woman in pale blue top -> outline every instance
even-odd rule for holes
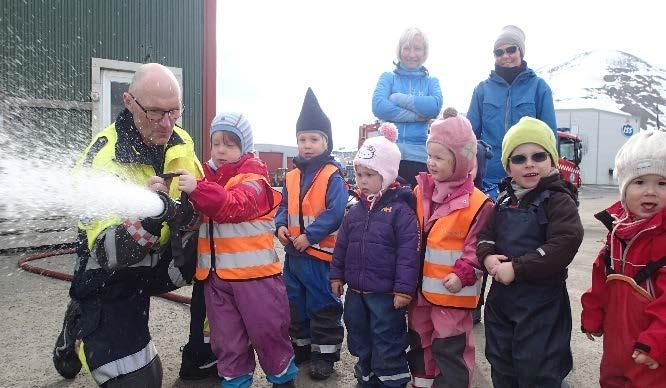
[[[414,187],[415,183],[415,177],[419,172],[427,170],[426,165],[427,154],[426,149],[426,142],[428,134],[428,122],[438,116],[442,106],[442,94],[438,79],[429,75],[428,71],[423,65],[428,55],[428,39],[418,28],[408,28],[401,36],[397,49],[397,61],[395,69],[391,72],[385,72],[380,77],[373,95],[372,106],[373,114],[382,121],[392,122],[398,127],[399,133],[397,144],[401,152],[401,160],[398,175],[405,179]]]

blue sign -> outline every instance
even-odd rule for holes
[[[634,131],[633,127],[628,123],[627,123],[622,126],[622,131],[623,135],[627,137],[631,137],[633,135]]]

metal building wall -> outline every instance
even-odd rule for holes
[[[183,126],[192,135],[201,156],[202,107],[203,0],[3,0],[0,5],[0,99],[27,98],[72,102],[65,111],[72,116],[72,123],[87,123],[87,128],[73,128],[74,132],[90,134],[91,57],[143,63],[156,62],[183,69],[183,100],[186,107],[183,118]],[[52,110],[32,107],[32,115],[52,116]],[[66,113],[62,125],[69,125]],[[26,108],[17,108],[19,117]],[[32,119],[37,122],[48,119]]]

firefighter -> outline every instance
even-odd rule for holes
[[[193,219],[193,213],[165,212],[161,215],[142,219],[124,219],[119,216],[83,221],[79,224],[78,256],[70,293],[72,299],[54,354],[55,366],[64,377],[74,377],[83,364],[87,367],[96,383],[105,387],[160,387],[162,382],[162,366],[148,329],[150,296],[172,290],[183,285],[193,274],[193,261],[176,268],[174,261],[184,261],[174,244],[181,242],[177,222],[184,224]],[[161,64],[144,64],[137,70],[127,92],[123,94],[125,109],[120,113],[114,123],[95,136],[76,166],[109,172],[131,182],[147,186],[151,191],[168,193],[171,198],[179,198],[177,178],[166,180],[156,175],[183,168],[199,178],[204,174],[195,154],[194,145],[189,135],[174,123],[182,114],[181,89],[173,73]],[[73,355],[74,342],[79,363]]]

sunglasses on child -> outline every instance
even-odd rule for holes
[[[517,49],[518,49],[517,46],[510,46],[505,49],[498,48],[493,51],[495,57],[501,57],[505,52],[510,55],[516,53]]]
[[[548,159],[548,152],[538,152],[530,155],[529,157],[532,161],[536,163],[542,162]],[[509,161],[513,164],[519,165],[527,162],[528,156],[523,154],[514,155],[509,157]]]

